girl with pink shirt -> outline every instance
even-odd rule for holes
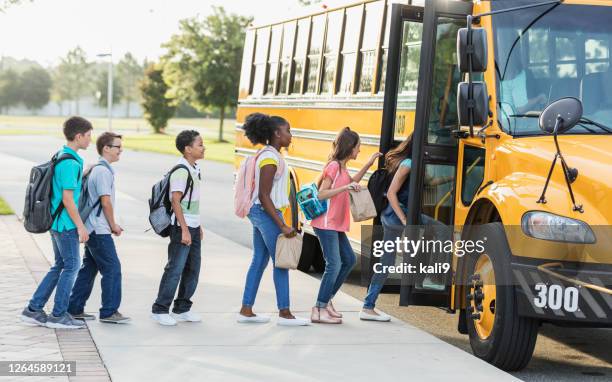
[[[323,323],[338,324],[342,323],[342,315],[335,310],[331,300],[340,288],[350,272],[356,261],[355,255],[346,234],[350,228],[350,207],[349,190],[360,190],[359,182],[374,162],[381,154],[375,152],[358,173],[351,177],[347,169],[347,161],[356,159],[360,151],[360,140],[359,135],[348,127],[344,127],[338,134],[333,144],[329,160],[323,171],[320,182],[318,196],[320,200],[328,200],[327,212],[312,220],[311,224],[318,238],[321,245],[326,265],[316,303],[312,310],[311,319],[312,323]]]

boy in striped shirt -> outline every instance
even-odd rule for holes
[[[184,166],[173,172],[170,178],[169,197],[172,207],[172,223],[168,253],[168,262],[165,268],[160,284],[157,298],[152,307],[152,318],[162,325],[176,325],[177,321],[190,322],[198,322],[202,319],[196,314],[190,311],[192,304],[191,298],[195,292],[198,283],[201,260],[201,239],[203,234],[200,222],[200,167],[196,162],[204,158],[205,149],[202,138],[196,130],[186,130],[178,134],[176,138],[176,147],[183,155],[177,164]],[[168,314],[178,287],[178,292],[172,309],[173,315]]]

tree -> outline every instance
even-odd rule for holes
[[[7,112],[10,107],[17,105],[21,101],[20,92],[19,76],[17,72],[11,69],[0,72],[0,110]]]
[[[98,77],[96,83],[96,89],[95,96],[97,97],[98,103],[101,107],[107,107],[108,99],[108,69],[99,72]],[[122,98],[124,94],[123,88],[121,85],[117,76],[113,76],[113,93],[112,100],[113,104],[119,103]]]
[[[80,98],[86,94],[91,88],[91,64],[87,62],[86,54],[78,45],[76,48],[68,52],[66,56],[61,61],[56,70],[54,79],[56,92],[61,101],[68,100],[76,102],[76,114],[79,114],[79,108]]]
[[[126,103],[126,117],[130,118],[130,106],[131,102],[137,101],[139,97],[139,93],[138,84],[142,79],[144,72],[143,68],[129,52],[127,52],[118,64],[117,69],[118,77],[123,91],[122,98]]]
[[[167,121],[175,114],[175,108],[170,100],[165,96],[168,91],[168,86],[165,82],[163,76],[163,69],[157,65],[153,64],[145,68],[144,78],[140,84],[141,102],[144,112],[144,116],[153,128],[156,133],[162,133],[167,125]]]
[[[26,107],[31,110],[35,110],[40,109],[46,105],[50,100],[50,95],[52,84],[52,80],[50,75],[47,70],[40,68],[31,68],[21,74],[19,85],[21,96],[21,100]]]
[[[170,95],[178,100],[185,100],[202,112],[211,106],[220,109],[219,141],[223,141],[223,124],[227,108],[233,106],[237,101],[239,80],[243,47],[246,27],[252,19],[232,14],[228,15],[222,7],[213,7],[213,14],[202,20],[196,17],[180,21],[180,32],[172,37],[165,46],[168,50],[163,59],[164,65],[164,77],[170,87]]]

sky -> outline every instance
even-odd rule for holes
[[[113,61],[117,62],[128,51],[135,55],[140,62],[144,59],[154,60],[165,52],[160,46],[178,31],[178,20],[198,15],[205,16],[212,13],[212,6],[223,5],[227,12],[255,17],[255,23],[281,20],[291,13],[299,12],[298,0],[108,0],[33,0],[10,8],[0,15],[0,56],[9,56],[19,59],[34,59],[44,66],[54,65],[71,49],[79,45],[85,50],[90,60],[96,59],[96,55],[112,51]]]

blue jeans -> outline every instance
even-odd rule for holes
[[[342,286],[356,262],[355,255],[345,232],[341,232],[316,228],[313,228],[321,245],[324,258],[326,263],[325,270],[323,274],[317,299],[316,306],[320,308],[325,308],[329,302]]]
[[[271,258],[274,265],[277,239],[281,231],[272,218],[268,215],[260,204],[254,204],[249,212],[248,217],[252,224],[253,228],[253,244],[254,252],[252,260],[246,276],[245,286],[243,296],[242,305],[248,307],[253,307],[262,276],[270,258]],[[279,310],[289,309],[290,305],[289,288],[289,273],[287,269],[273,268],[273,279],[276,292],[277,306]],[[276,213],[282,218],[280,211]]]
[[[193,228],[189,227],[192,241],[190,247],[181,243],[182,232],[179,226],[171,226],[170,241],[168,248],[168,261],[163,274],[160,284],[157,298],[152,307],[152,313],[157,314],[168,314],[178,287],[178,293],[174,302],[172,311],[177,314],[181,314],[190,310],[192,305],[190,298],[194,295],[199,279],[199,275],[201,264],[201,245],[200,228]]]
[[[79,237],[76,229],[59,232],[50,230],[55,259],[55,263],[50,269],[39,285],[29,303],[30,310],[37,311],[42,311],[55,288],[54,308],[53,306],[52,314],[57,317],[63,315],[67,310],[71,291],[80,266],[79,245]]]
[[[104,234],[98,235],[92,232],[85,247],[85,254],[83,260],[83,264],[79,272],[70,297],[68,312],[74,315],[83,313],[85,305],[92,291],[95,279],[99,271],[102,277],[101,282],[102,296],[102,306],[100,310],[100,318],[107,318],[117,311],[121,302],[121,265],[116,250],[113,239],[110,234]]]
[[[389,204],[381,214],[381,220],[383,228],[383,241],[392,241],[401,236],[403,229],[403,224],[397,216]],[[374,309],[376,301],[388,277],[388,273],[384,272],[378,273],[374,272],[365,298],[363,308],[366,309]],[[386,267],[394,265],[396,253],[393,249],[392,251],[385,251],[381,257],[380,262],[383,268],[381,269],[387,269]],[[405,215],[408,210],[404,210]]]

